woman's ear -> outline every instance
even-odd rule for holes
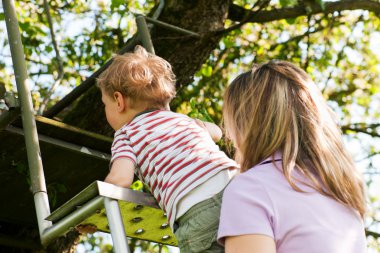
[[[126,105],[125,96],[124,98],[123,94],[118,91],[117,91],[115,92],[114,92],[113,96],[117,104],[117,111],[120,112],[124,112],[126,109]]]

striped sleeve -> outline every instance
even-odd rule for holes
[[[136,166],[137,162],[137,159],[135,154],[131,146],[131,142],[130,141],[127,137],[122,131],[119,131],[115,133],[115,135],[114,140],[112,145],[111,150],[112,155],[110,164],[112,165],[112,163],[116,160],[120,158],[127,158],[131,160]]]

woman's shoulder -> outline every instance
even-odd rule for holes
[[[272,188],[287,187],[287,182],[281,170],[281,162],[277,162],[273,163],[268,163],[260,165],[257,165],[246,171],[234,177],[226,189],[226,194],[238,194],[242,191],[249,192],[257,192],[257,191],[269,193],[272,191]]]
[[[249,170],[236,175],[231,181],[228,187],[228,190],[232,190],[236,188],[248,188],[265,186],[275,175],[276,174],[274,166],[266,165],[265,167],[259,168],[254,167],[250,169]]]
[[[244,182],[245,181],[252,181],[260,183],[261,182],[272,181],[273,179],[277,179],[277,180],[283,177],[281,161],[276,161],[272,162],[267,162],[263,164],[259,164],[254,166],[250,169],[238,175],[236,178],[237,179]]]

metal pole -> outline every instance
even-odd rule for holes
[[[75,152],[84,154],[90,156],[95,159],[99,159],[109,161],[110,159],[110,155],[93,149],[71,143],[57,139],[44,135],[40,134],[38,136],[40,141],[42,142],[51,144],[61,148]],[[16,127],[10,126],[9,126],[5,128],[8,132],[15,133],[20,135],[24,135],[22,129]],[[1,127],[1,123],[0,121],[0,125]],[[0,118],[1,120],[1,115]]]
[[[96,210],[101,209],[104,203],[104,197],[100,196],[97,196],[84,205],[80,208],[56,223],[45,231],[41,238],[42,245],[46,246],[56,238],[63,235],[71,229],[90,216],[96,212]]]
[[[165,0],[161,0],[159,1],[159,5],[158,7],[154,13],[152,17],[153,19],[157,19],[160,15],[165,5]]]
[[[150,53],[155,54],[155,53],[152,41],[151,40],[150,33],[144,16],[140,15],[139,14],[136,18],[136,22],[138,30],[138,34],[143,45],[146,50]]]
[[[8,35],[16,81],[20,101],[23,126],[25,134],[25,139],[31,182],[31,186],[34,197],[40,236],[45,229],[51,226],[51,222],[44,220],[50,214],[50,210],[46,188],[45,180],[42,163],[34,113],[27,72],[24,56],[24,53],[15,8],[13,0],[3,0],[3,6]]]
[[[104,197],[104,205],[106,210],[107,218],[108,220],[114,247],[116,253],[130,253],[129,249],[127,239],[125,232],[121,215],[119,207],[118,202],[117,200],[106,197]]]
[[[200,37],[201,36],[197,33],[181,28],[164,22],[160,21],[157,20],[149,17],[144,17],[146,21],[147,22],[161,26],[174,31],[188,35],[196,37]]]

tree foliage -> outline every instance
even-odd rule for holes
[[[253,64],[275,59],[291,61],[306,70],[321,89],[329,104],[338,115],[344,138],[358,165],[363,171],[368,187],[369,210],[366,222],[370,247],[379,250],[379,200],[378,187],[374,184],[380,182],[380,148],[379,144],[380,130],[380,55],[379,51],[380,45],[380,2],[376,0],[346,0],[336,1],[308,0],[250,1],[246,0],[226,1],[183,1],[167,0],[159,19],[200,33],[202,37],[199,41],[158,27],[152,28],[152,37],[158,54],[168,59],[173,65],[178,78],[177,95],[171,105],[173,110],[183,113],[198,113],[204,109],[216,124],[221,122],[221,113],[223,92],[230,80],[238,74],[249,69]],[[48,108],[106,63],[112,55],[128,44],[136,32],[134,14],[152,15],[157,10],[158,2],[153,0],[141,1],[102,0],[90,1],[50,0],[46,8],[46,0],[24,0],[16,2],[29,74],[33,84],[34,108],[41,113],[41,108]],[[93,103],[99,94],[92,90],[81,102],[76,102],[59,115],[67,122],[86,128],[89,120],[74,113],[77,104],[96,113],[91,130],[110,135],[112,131],[106,128],[99,104]],[[14,89],[13,74],[3,14],[0,10],[0,83],[5,83],[8,90]],[[220,9],[220,16],[207,15],[208,8],[216,13]],[[196,10],[203,4],[204,13]]]

